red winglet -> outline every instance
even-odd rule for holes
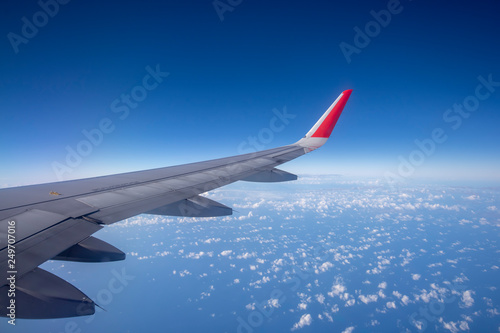
[[[319,126],[316,130],[310,137],[314,137],[329,138],[333,129],[335,126],[352,92],[352,88],[341,93],[340,99],[333,103],[326,117]]]

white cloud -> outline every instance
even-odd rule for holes
[[[307,303],[303,302],[298,304],[298,308],[301,310],[306,310],[307,308]]]
[[[341,332],[343,333],[352,333],[354,331],[355,327],[353,326],[347,328],[343,331]]]
[[[246,259],[254,257],[255,257],[258,255],[254,252],[251,253],[247,252],[245,253],[241,254],[243,255],[239,255],[238,254],[237,259]]]
[[[412,274],[412,279],[415,280],[419,280],[421,276],[420,274]]]
[[[471,290],[465,290],[462,295],[461,300],[463,304],[462,308],[463,307],[467,308],[472,306],[474,304],[474,300],[471,296],[475,293]]]
[[[378,287],[378,288],[385,289],[387,286],[387,282],[383,282],[379,284]]]
[[[207,239],[203,241],[204,243],[209,244],[213,242],[216,242],[214,243],[221,241],[221,238],[209,238],[211,239]]]
[[[327,312],[323,312],[323,314],[327,319],[329,322],[333,322],[333,317]]]
[[[470,329],[467,322],[465,321],[461,321],[460,324],[460,326],[459,326],[461,330],[465,331],[469,331]]]
[[[474,223],[472,221],[465,219],[461,219],[460,221],[459,219],[459,224],[462,225]]]
[[[211,257],[213,256],[213,252],[207,252],[201,251],[197,253],[193,252],[191,252],[185,256],[185,258],[198,259],[199,259],[204,256],[207,256]]]
[[[295,323],[291,330],[293,331],[294,330],[302,328],[305,326],[309,326],[311,324],[312,320],[312,318],[310,314],[305,314],[300,318],[299,322]]]
[[[328,262],[324,262],[321,266],[318,267],[319,271],[324,272],[328,271],[328,269],[334,266],[332,263],[327,261]]]
[[[407,305],[412,302],[411,301],[410,298],[406,295],[404,295],[397,291],[393,291],[392,294],[400,300],[403,305]]]
[[[472,317],[462,314],[461,317],[465,319],[465,321],[471,322],[471,323],[473,322]]]
[[[316,295],[316,298],[319,303],[323,304],[325,299],[325,296],[322,294],[318,294],[320,295]]]
[[[392,302],[387,302],[386,304],[387,308],[391,308],[396,309],[396,306],[394,301]]]
[[[282,266],[284,265],[284,262],[282,258],[278,259],[277,259],[273,261],[273,265]]]
[[[225,250],[221,252],[220,255],[225,256],[231,255],[230,254],[234,251],[230,250]]]
[[[179,272],[179,275],[182,277],[189,275],[191,275],[193,274],[188,271],[189,270],[184,270],[184,271]]]
[[[272,299],[268,300],[268,305],[272,307],[276,308],[280,307],[279,300],[280,299]]]
[[[469,280],[462,272],[460,276],[461,277],[455,277],[457,278],[453,279],[453,282],[458,283],[463,283],[467,281],[469,281]]]
[[[337,296],[341,297],[346,290],[347,290],[345,286],[340,283],[338,283],[333,285],[331,291],[327,294],[331,297]]]
[[[491,317],[500,315],[500,313],[497,308],[493,308],[495,309],[489,309],[485,310],[490,314]]]
[[[438,299],[438,294],[436,290],[432,290],[428,292],[426,291],[428,290],[425,289],[421,290],[421,295],[415,295],[416,301],[421,300],[427,303],[429,303],[432,297],[433,298]]]
[[[253,215],[252,211],[251,211],[247,214],[249,215],[243,215],[238,217],[238,220],[244,220],[252,217]]]
[[[350,299],[346,302],[345,307],[347,307],[351,306],[355,304],[355,299],[352,298]]]
[[[420,331],[422,331],[424,328],[424,322],[422,321],[417,320],[413,319],[411,319],[411,323]]]
[[[376,302],[378,298],[378,296],[373,294],[374,295],[369,295],[365,296],[363,295],[359,295],[359,297],[360,301],[366,304],[370,303],[371,302]]]
[[[404,295],[401,299],[401,301],[404,305],[408,305],[411,302],[408,296]]]
[[[430,204],[426,202],[427,203],[422,204],[422,207],[425,208],[433,210],[441,209],[457,211],[457,212],[460,211],[460,208],[465,208],[462,206],[455,205],[451,206],[438,204]],[[473,200],[475,199],[470,199]],[[419,206],[421,205],[416,205]]]
[[[368,274],[379,274],[381,273],[381,269],[380,269],[377,267],[374,268],[365,272]]]
[[[493,307],[493,303],[492,299],[487,297],[483,297],[484,302],[485,301],[487,306],[489,307]]]
[[[455,322],[451,321],[449,322],[445,322],[443,318],[441,316],[438,321],[443,324],[443,327],[453,333],[456,333],[460,331],[466,331],[470,330],[467,321],[459,321]]]

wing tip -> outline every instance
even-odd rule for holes
[[[306,135],[305,137],[296,143],[307,148],[315,149],[318,148],[324,144],[330,136],[353,90],[354,89],[347,89],[342,92]]]
[[[343,91],[335,101],[325,113],[325,115],[319,120],[321,121],[315,131],[311,135],[311,137],[329,138],[349,98],[352,92],[352,88],[347,90]]]
[[[353,90],[354,89],[346,89],[348,90],[344,90],[342,93],[342,95],[346,96],[348,99],[351,94]]]

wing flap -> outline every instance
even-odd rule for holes
[[[95,313],[95,303],[83,293],[71,284],[53,274],[39,268],[36,268],[15,281],[15,297],[11,298],[7,297],[10,286],[7,285],[0,288],[0,306],[3,315],[7,310],[7,317],[10,312],[9,308],[11,299],[15,299],[15,318],[32,319],[37,319],[60,318],[91,315]]]
[[[280,182],[297,180],[298,177],[295,175],[279,169],[275,168],[269,170],[265,170],[261,172],[248,177],[242,179],[243,181],[256,182]]]
[[[231,215],[233,211],[231,208],[205,197],[199,196],[194,196],[194,197],[186,199],[145,212],[147,214],[189,217],[211,217]]]
[[[71,261],[78,262],[107,262],[124,260],[126,256],[125,253],[108,243],[91,236],[86,239],[76,244],[55,256],[53,260]]]

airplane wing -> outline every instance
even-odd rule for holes
[[[105,226],[142,213],[162,215],[200,217],[232,215],[232,209],[200,195],[205,192],[240,180],[258,182],[277,182],[294,180],[298,177],[274,167],[312,151],[323,145],[329,137],[352,91],[346,89],[334,102],[305,136],[294,144],[253,153],[177,166],[84,179],[10,188],[0,189],[0,282],[0,315],[9,317],[14,307],[15,318],[30,318],[35,319],[73,317],[94,314],[96,304],[82,292],[64,280],[38,267],[48,260],[61,260],[83,262],[104,262],[125,259],[125,254],[111,245],[96,238],[91,235]]]

